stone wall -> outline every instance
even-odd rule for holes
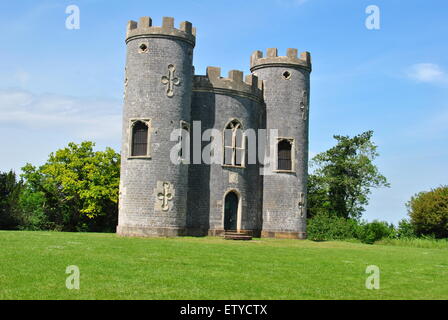
[[[193,47],[190,34],[178,29],[174,33],[171,19],[165,17],[163,27],[152,27],[149,20],[142,19],[137,26],[131,23],[128,31],[124,110],[123,117],[122,155],[120,193],[120,204],[118,233],[124,235],[178,235],[185,234],[187,208],[188,166],[174,164],[170,159],[170,151],[178,141],[170,141],[170,135],[174,129],[179,129],[181,121],[190,122],[190,114],[192,83],[192,65]],[[150,151],[147,157],[132,158],[130,147],[130,124],[133,119],[147,119],[150,123]],[[164,182],[167,186],[167,208],[163,208],[159,193],[164,194]],[[168,87],[170,81],[172,86],[169,92]]]
[[[263,58],[258,50],[252,57],[251,71],[263,81],[264,89],[264,99],[266,106],[266,129],[278,129],[278,137],[293,141],[292,158],[293,167],[291,171],[277,171],[276,156],[271,157],[273,173],[264,176],[263,193],[263,236],[272,237],[306,238],[306,203],[307,181],[308,155],[309,83],[309,76],[311,68],[308,54],[302,55],[303,59],[297,58],[297,49],[288,49],[288,55],[283,57],[277,57],[277,49],[268,49],[268,57]]]

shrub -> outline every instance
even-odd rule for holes
[[[409,220],[405,219],[403,219],[398,223],[397,236],[399,238],[416,238],[416,235],[415,230],[412,224]]]
[[[319,213],[312,218],[308,220],[307,233],[308,231],[308,238],[312,240],[333,240],[354,239],[357,233],[357,228],[358,226],[356,220],[351,219],[347,219],[326,213]]]
[[[411,222],[418,236],[419,235],[432,235],[437,238],[448,238],[448,186],[442,186],[427,192],[422,192],[415,195],[411,199],[407,204],[408,210],[411,220]]]
[[[380,240],[384,238],[392,238],[396,236],[396,231],[392,224],[390,225],[386,222],[379,221],[375,221],[368,223],[364,223],[358,228],[358,232],[357,236],[360,241],[368,244],[372,244],[376,241]]]
[[[49,219],[45,212],[45,195],[41,192],[33,192],[29,189],[24,189],[20,196],[19,204],[23,219],[23,222],[19,229],[24,230],[34,231],[43,230],[57,230],[62,228],[58,227],[53,223]]]

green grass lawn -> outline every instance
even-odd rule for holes
[[[372,245],[344,242],[319,242],[292,240],[257,239],[247,242],[230,241],[219,238],[122,238],[112,234],[39,232],[18,232],[0,231],[0,299],[448,299],[448,249]],[[381,269],[380,290],[366,290],[365,281],[368,276],[365,272],[367,265],[376,265]],[[81,273],[79,290],[68,290],[65,285],[67,276],[65,272],[68,265],[77,265]]]

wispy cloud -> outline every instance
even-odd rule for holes
[[[66,134],[81,139],[106,139],[115,138],[119,139],[121,130],[121,102],[113,100],[79,98],[60,95],[50,94],[37,95],[24,90],[0,90],[0,122],[1,126],[13,124],[27,128],[46,130],[47,129],[59,132],[61,134]]]
[[[439,65],[431,63],[419,63],[413,65],[409,67],[406,73],[408,77],[414,80],[419,82],[439,84],[448,84],[448,75]]]

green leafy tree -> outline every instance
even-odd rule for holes
[[[406,219],[403,219],[399,221],[397,230],[397,234],[399,238],[415,238],[416,236],[415,228],[414,227],[410,220]]]
[[[0,173],[0,229],[17,229],[21,223],[21,219],[19,207],[19,201],[20,193],[22,189],[22,182],[17,180],[16,175],[12,170],[7,173]]]
[[[79,144],[71,143],[67,147],[50,154],[48,161],[38,169],[30,164],[22,168],[26,189],[21,199],[22,206],[27,213],[28,221],[31,228],[43,226],[54,229],[68,231],[113,231],[117,223],[118,205],[119,173],[120,155],[110,148],[103,151],[93,151],[94,143],[90,142],[83,142]]]
[[[20,196],[19,205],[22,217],[22,224],[20,225],[20,229],[25,230],[30,230],[34,231],[43,230],[55,230],[62,229],[62,226],[58,227],[55,223],[51,221],[45,209],[45,202],[46,204],[45,194],[42,192],[35,192],[29,188],[24,188]]]
[[[313,174],[310,174],[308,184],[308,216],[311,217],[317,214],[322,213],[333,214],[345,218],[352,218],[356,219],[360,218],[368,202],[370,193],[372,188],[385,187],[389,187],[387,180],[379,171],[377,167],[374,165],[373,160],[378,156],[377,147],[371,140],[374,131],[368,131],[353,137],[335,135],[334,137],[337,141],[336,145],[330,149],[315,156],[311,161],[311,165],[314,170]]]
[[[411,219],[411,223],[418,235],[433,236],[437,238],[448,238],[448,186],[443,186],[433,189],[428,192],[421,192],[412,197],[410,201],[407,204],[408,212]]]

